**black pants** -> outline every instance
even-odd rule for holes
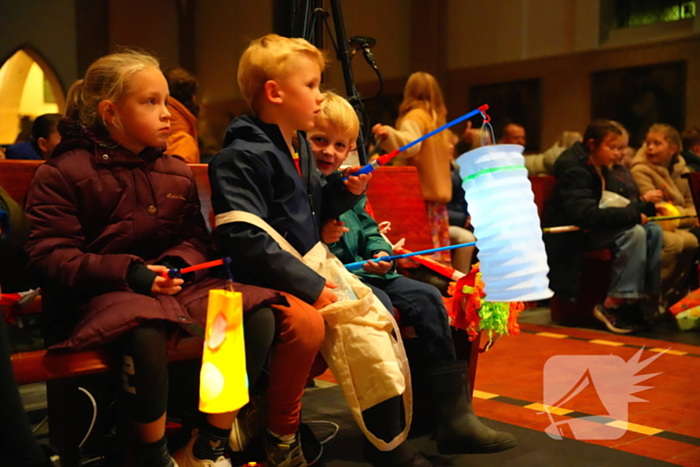
[[[149,423],[158,419],[166,412],[168,389],[167,356],[167,337],[165,321],[149,321],[123,335],[119,341],[123,354],[123,367],[122,372],[123,386],[133,418],[137,423]],[[275,334],[275,320],[271,308],[262,308],[244,315],[244,330],[246,353],[246,362],[250,388],[254,387],[264,365]]]
[[[0,423],[0,465],[34,467],[45,466],[49,465],[49,461],[33,434],[24,410],[11,364],[8,338],[4,321],[0,317],[0,412],[2,416]]]
[[[394,306],[399,311],[401,326],[413,326],[416,332],[418,344],[423,352],[418,352],[415,358],[421,358],[422,362],[414,362],[424,367],[428,367],[455,361],[456,357],[447,313],[440,293],[434,286],[403,277],[388,279],[365,278],[361,277],[362,281],[366,283],[389,311],[393,313]]]

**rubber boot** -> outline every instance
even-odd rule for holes
[[[516,439],[509,433],[495,431],[482,423],[473,411],[470,397],[467,367],[467,363],[458,361],[452,363],[440,365],[429,370],[426,374],[435,405],[437,421],[434,436],[441,454],[489,453],[498,452],[515,447]]]
[[[388,443],[401,432],[401,397],[397,396],[378,404],[362,412],[367,429],[377,437]],[[424,457],[406,440],[391,451],[380,451],[365,438],[364,443],[364,455],[366,460],[376,467],[431,467],[431,463]]]

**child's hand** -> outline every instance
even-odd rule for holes
[[[648,222],[648,218],[645,213],[641,213],[640,216],[640,224],[643,225],[647,223]]]
[[[377,139],[381,142],[386,140],[388,137],[389,131],[387,126],[381,124],[377,124],[372,127],[372,131],[374,135],[376,135]]]
[[[160,274],[169,272],[167,267],[160,265],[147,265],[148,269],[153,271],[158,275],[152,285],[151,291],[153,294],[174,295],[181,291],[182,287],[180,286],[185,282],[179,278],[172,279],[164,277]]]
[[[647,202],[658,203],[662,201],[663,201],[663,192],[660,190],[651,190],[643,195],[642,194],[642,199]]]
[[[385,261],[381,261],[373,262],[375,261],[370,261],[364,265],[363,268],[367,272],[379,275],[385,275],[390,269],[393,263]],[[385,256],[389,256],[389,254],[385,252],[380,252],[373,256],[375,258],[379,258]]]
[[[349,228],[344,227],[344,223],[338,220],[332,219],[323,225],[321,233],[321,237],[323,242],[328,244],[337,242],[341,239],[344,233],[349,232]]]
[[[372,177],[371,173],[367,174],[363,174],[359,176],[353,176],[349,174],[351,174],[361,169],[363,166],[354,166],[347,169],[346,174],[349,175],[348,179],[344,183],[347,188],[352,194],[356,195],[360,195],[364,193],[367,187],[369,181]]]
[[[658,215],[662,216],[666,216],[671,215],[671,213],[667,206],[663,204],[660,203],[655,205],[656,211]]]
[[[331,280],[326,280],[326,284],[316,301],[313,305],[314,308],[319,309],[338,301],[338,297],[331,289],[337,288],[337,285],[330,281]]]

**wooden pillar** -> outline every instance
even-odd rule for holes
[[[109,9],[108,0],[75,0],[77,53],[77,73],[78,77],[82,78],[90,65],[93,62],[98,58],[110,52],[109,35]]]
[[[179,56],[179,65],[196,75],[196,59],[195,36],[195,0],[176,0],[178,11],[178,34]]]
[[[444,1],[424,0],[411,0],[411,29],[410,38],[411,56],[410,63],[411,71],[422,71],[430,73],[442,84],[446,76],[447,66],[446,46],[447,42],[447,26],[448,2]]]

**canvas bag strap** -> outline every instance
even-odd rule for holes
[[[299,253],[290,243],[271,226],[265,221],[257,215],[243,211],[231,211],[219,214],[215,218],[215,224],[217,227],[228,223],[239,222],[244,222],[256,226],[268,234],[271,238],[277,242],[281,249],[293,255],[303,262],[303,258]]]

